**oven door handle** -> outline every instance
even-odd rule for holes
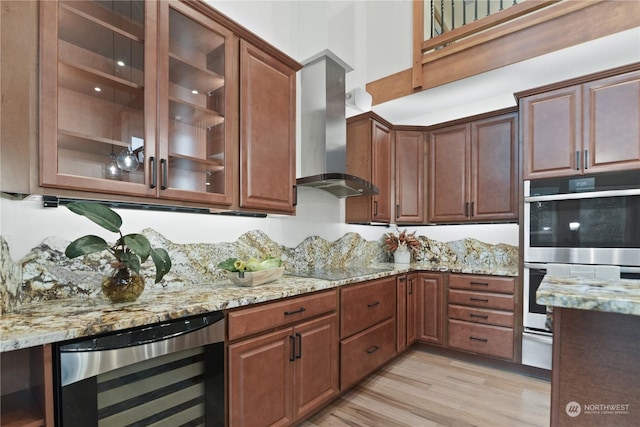
[[[551,195],[529,196],[524,197],[524,203],[551,201],[570,200],[588,199],[604,197],[618,197],[640,195],[640,188],[636,189],[612,190],[578,193],[556,194]]]

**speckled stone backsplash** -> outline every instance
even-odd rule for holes
[[[170,272],[157,284],[152,283],[155,274],[153,263],[149,260],[142,265],[142,271],[148,288],[161,286],[167,288],[179,287],[210,282],[224,278],[224,272],[216,268],[218,263],[230,257],[245,259],[254,258],[281,257],[286,271],[301,270],[312,268],[319,269],[365,266],[372,263],[392,261],[391,255],[383,250],[382,241],[367,241],[356,233],[347,233],[338,240],[330,242],[316,236],[309,237],[293,249],[274,242],[262,231],[251,231],[244,234],[235,242],[209,244],[205,243],[179,244],[173,243],[152,229],[146,229],[141,232],[148,238],[153,247],[163,247],[169,252],[173,264]],[[20,261],[11,261],[6,243],[0,235],[0,248],[2,257],[1,278],[2,313],[19,309],[21,303],[67,298],[73,296],[93,297],[100,293],[101,278],[112,271],[109,263],[113,260],[108,253],[104,252],[70,260],[63,253],[69,242],[58,238],[47,238]],[[491,245],[472,239],[466,239],[445,243],[420,236],[421,248],[418,261],[422,264],[441,264],[516,270],[518,261],[518,247],[504,244]]]

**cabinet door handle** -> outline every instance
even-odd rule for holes
[[[293,206],[297,206],[298,201],[298,197],[297,186],[295,185],[294,184],[293,189],[294,197]]]
[[[471,280],[470,285],[475,286],[487,286],[490,284],[486,282],[480,282],[472,281]]]
[[[378,202],[376,201],[372,202],[374,203],[374,216],[377,216],[378,214]]]
[[[576,151],[576,158],[575,156],[576,164],[576,170],[580,170],[580,152],[578,151]]]
[[[469,339],[472,340],[483,342],[488,342],[488,339],[484,338],[474,337],[475,336],[470,336]]]
[[[474,215],[474,202],[471,202],[470,207],[470,216],[473,217]]]
[[[396,219],[400,217],[400,206],[398,203],[396,206]]]
[[[379,350],[379,346],[375,345],[370,348],[366,350],[367,354],[372,354]]]
[[[473,318],[477,318],[488,319],[488,315],[480,315],[472,313],[470,313],[469,316]]]
[[[150,188],[156,188],[157,184],[157,177],[156,160],[154,156],[150,156],[149,160],[149,164],[151,175],[151,181]]]
[[[485,298],[470,297],[471,302],[472,301],[483,302],[489,302],[489,299]]]
[[[292,335],[290,335],[289,339],[290,337],[291,352],[289,361],[292,362],[296,361],[295,360],[295,345],[296,337]]]
[[[291,311],[285,311],[284,314],[286,316],[288,316],[304,312],[307,310],[303,307],[301,307],[297,310]]]
[[[295,335],[298,341],[298,349],[297,353],[295,357],[296,359],[300,359],[302,356],[302,337],[300,333],[296,333]]]
[[[380,304],[380,302],[379,301],[375,301],[375,302],[367,304],[368,309],[369,308],[372,308]]]
[[[167,179],[168,181],[167,172],[168,172],[167,161],[166,159],[162,159],[160,160],[162,172],[161,189],[163,190],[167,189]]]
[[[409,290],[408,294],[410,295],[413,294],[413,279],[410,279],[409,282]]]
[[[585,149],[584,152],[584,168],[586,171],[589,167],[589,162],[588,149]]]
[[[467,202],[465,202],[464,212],[464,216],[467,217],[469,216],[469,203]]]

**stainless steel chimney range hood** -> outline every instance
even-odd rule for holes
[[[380,192],[372,183],[346,172],[346,108],[345,73],[352,69],[330,51],[326,50],[307,60],[301,72],[301,177],[296,180],[297,185],[325,190],[339,198],[376,195]]]

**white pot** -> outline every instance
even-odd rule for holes
[[[411,259],[411,252],[405,247],[400,247],[393,253],[394,259],[394,263],[399,264],[409,264]]]

